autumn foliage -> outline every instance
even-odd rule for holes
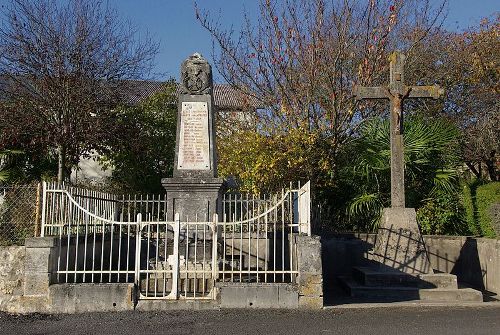
[[[411,48],[420,43],[432,27],[440,22],[443,4],[424,0],[408,1],[267,1],[260,1],[260,15],[256,21],[246,16],[240,35],[222,30],[218,24],[210,19],[210,15],[197,8],[197,15],[201,23],[212,35],[219,52],[215,57],[217,69],[228,83],[240,90],[255,97],[266,108],[257,112],[253,129],[258,134],[251,134],[247,131],[219,139],[222,175],[235,175],[244,189],[255,191],[271,189],[293,180],[311,180],[318,188],[335,187],[338,169],[342,163],[339,158],[347,143],[357,134],[360,124],[368,117],[379,115],[385,109],[370,105],[357,105],[353,98],[352,89],[355,84],[369,85],[387,82],[387,54],[397,47]],[[409,40],[409,31],[421,31]]]

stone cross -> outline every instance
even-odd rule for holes
[[[391,115],[390,122],[391,165],[391,207],[396,208],[405,208],[404,167],[403,121],[403,101],[407,98],[430,98],[437,99],[445,92],[438,85],[428,86],[406,86],[404,82],[404,69],[405,55],[398,51],[392,53],[389,58],[390,62],[390,82],[388,86],[370,87],[355,87],[354,94],[357,101],[364,99],[390,99],[390,111]]]

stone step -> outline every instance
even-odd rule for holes
[[[372,301],[376,300],[380,302],[405,301],[416,300],[431,302],[483,302],[482,292],[469,288],[462,289],[454,288],[440,288],[424,289],[416,287],[394,286],[367,286],[361,284],[353,278],[345,277],[338,277],[341,285],[348,293],[353,298],[357,298],[366,299],[366,301]]]
[[[456,276],[452,274],[442,273],[423,274],[416,276],[401,272],[396,270],[386,269],[379,270],[377,267],[355,267],[353,270],[353,278],[367,286],[393,286],[416,287],[429,289],[434,288],[443,288],[456,289],[458,288]]]
[[[457,279],[456,275],[445,273],[437,273],[435,274],[425,274],[419,275],[419,287],[426,289],[438,288],[447,289],[458,289]]]
[[[424,301],[433,302],[483,302],[483,297],[481,292],[470,288],[456,289],[450,289],[437,288],[433,289],[419,289],[420,300]]]
[[[419,299],[419,290],[417,287],[399,286],[369,286],[359,283],[356,279],[348,277],[338,277],[341,285],[351,297],[355,298],[378,299],[381,301],[394,301],[417,300]]]
[[[379,269],[375,267],[354,267],[352,272],[353,278],[357,280],[360,284],[367,286],[372,286],[377,287],[384,286],[393,287],[397,286],[406,287],[418,287],[419,279],[412,275],[395,270],[387,269]]]

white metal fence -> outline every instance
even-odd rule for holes
[[[304,187],[295,189],[282,190],[281,194],[260,197],[255,195],[225,194],[223,200],[223,221],[218,223],[220,230],[220,265],[219,277],[220,281],[257,282],[294,282],[298,272],[296,260],[297,253],[295,245],[295,236],[301,233],[310,235],[310,222],[308,217],[301,212],[310,207],[310,186],[308,182]]]
[[[182,222],[176,213],[174,222],[166,219],[167,205],[166,196],[120,197],[110,194],[44,183],[42,197],[42,236],[58,236],[58,251],[56,275],[58,282],[134,282],[140,299],[213,299],[215,282],[294,282],[298,273],[296,258],[297,254],[295,240],[296,234],[310,234],[310,194],[309,183],[300,188],[283,190],[279,195],[260,197],[227,193],[222,200],[222,219],[215,216],[212,222]]]

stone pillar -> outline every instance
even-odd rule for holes
[[[315,309],[319,309],[323,307],[323,283],[322,272],[321,249],[320,236],[312,236],[300,235],[296,236],[297,246],[297,258],[299,275],[298,278],[299,300],[299,308]]]
[[[213,90],[211,66],[200,54],[195,53],[183,62],[181,68],[181,82],[179,95],[177,125],[176,147],[173,174],[173,178],[162,178],[162,184],[167,192],[167,213],[169,220],[173,220],[175,213],[179,213],[182,220],[186,220],[211,221],[213,214],[220,213],[220,201],[224,183],[222,179],[217,178],[217,161],[215,137]]]
[[[52,274],[56,260],[56,238],[52,237],[38,237],[34,238],[27,238],[25,242],[26,257],[25,258],[25,273],[24,296],[47,296]]]

